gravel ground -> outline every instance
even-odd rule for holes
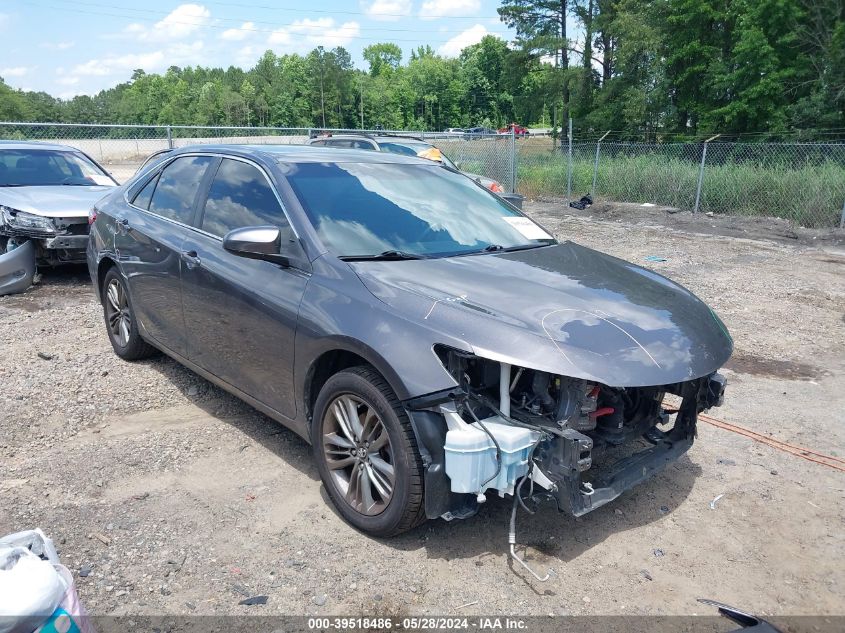
[[[584,614],[708,614],[694,599],[705,596],[769,615],[844,614],[845,574],[845,475],[704,423],[692,451],[659,476],[591,514],[575,520],[546,505],[535,517],[520,516],[518,539],[533,567],[552,571],[551,581],[540,584],[509,564],[506,539],[510,503],[493,498],[469,521],[433,521],[393,540],[373,540],[349,528],[330,507],[303,440],[165,357],[129,364],[113,355],[84,269],[46,273],[40,285],[21,295],[0,298],[0,384],[0,534],[39,526],[56,540],[63,562],[74,572],[82,602],[95,614]],[[558,204],[526,204],[526,209],[558,235],[650,267],[685,284],[718,311],[736,339],[726,404],[713,416],[829,455],[845,455],[845,252],[837,240],[763,233],[727,226],[718,220],[615,207],[569,216]],[[268,595],[266,606],[242,606],[237,603],[252,595]],[[649,255],[664,257],[666,262],[645,262]]]

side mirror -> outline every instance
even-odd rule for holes
[[[225,250],[231,253],[242,257],[267,261],[286,266],[292,266],[292,261],[304,257],[298,242],[289,228],[282,230],[275,226],[254,226],[235,229],[224,235],[222,245]]]

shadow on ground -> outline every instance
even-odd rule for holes
[[[520,509],[517,518],[517,540],[520,545],[529,547],[526,559],[543,569],[556,561],[565,563],[574,559],[613,535],[657,521],[675,510],[688,496],[702,469],[685,455],[661,474],[623,495],[615,501],[579,518],[559,512],[553,502],[544,502],[533,517]],[[312,480],[319,480],[309,445],[298,435],[171,360],[147,360],[169,379],[196,405],[211,415],[231,425]],[[510,498],[503,499],[491,494],[476,516],[469,519],[449,522],[438,519],[426,522],[412,531],[391,539],[376,539],[384,545],[400,550],[425,549],[429,558],[444,560],[478,558],[477,565],[484,565],[484,557],[495,557],[507,552],[507,533],[512,505]],[[325,489],[321,487],[322,501],[342,520],[331,504]],[[204,384],[198,395],[190,395],[190,386],[199,381]]]

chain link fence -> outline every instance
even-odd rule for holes
[[[21,123],[2,122],[0,126],[0,139],[17,140],[34,140],[66,145],[78,148],[99,162],[120,182],[127,180],[150,155],[165,149],[207,144],[303,144],[314,134],[349,134],[381,136],[390,135],[412,136],[426,141],[437,147],[463,171],[481,175],[499,181],[507,191],[513,191],[515,182],[513,135],[454,134],[413,131],[399,131],[307,128],[169,126]]]
[[[53,142],[77,147],[103,164],[120,182],[128,179],[148,156],[163,149],[199,144],[304,144],[313,133],[391,135],[411,135],[435,145],[462,170],[500,181],[506,191],[517,191],[530,198],[570,202],[590,193],[594,201],[661,205],[687,211],[745,216],[780,217],[806,227],[831,228],[845,224],[845,143],[739,143],[735,142],[647,143],[609,141],[558,141],[549,137],[515,137],[509,134],[453,134],[413,131],[353,130],[306,128],[166,126],[23,123],[0,123],[0,138]]]
[[[750,143],[728,142],[684,143],[647,143],[604,141],[554,143],[550,138],[517,141],[519,191],[529,197],[543,199],[556,198],[572,202],[589,193],[594,202],[646,203],[688,211],[743,216],[781,217],[805,227],[830,228],[845,225],[845,143]]]

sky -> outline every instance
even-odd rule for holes
[[[136,67],[149,72],[162,72],[172,65],[237,66],[249,69],[267,48],[279,53],[306,53],[318,45],[346,47],[358,67],[366,68],[361,52],[368,44],[390,41],[403,48],[405,62],[415,47],[428,43],[441,55],[454,58],[462,48],[479,41],[485,34],[494,34],[511,41],[515,35],[500,22],[496,11],[499,0],[209,0],[143,0],[0,0],[0,39],[4,44],[0,59],[0,77],[17,89],[44,91],[61,98],[97,92],[128,80]]]

